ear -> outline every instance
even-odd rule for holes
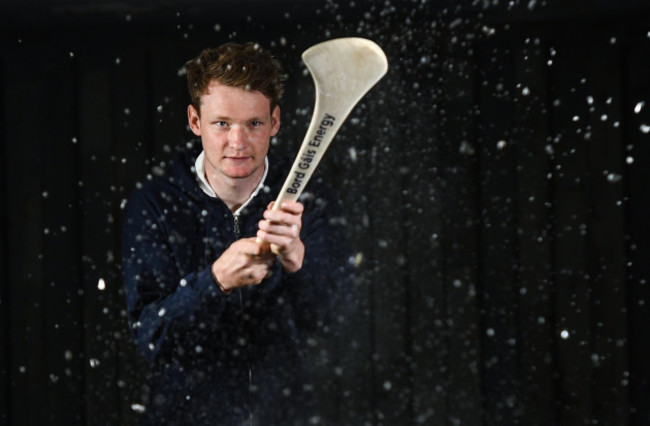
[[[200,117],[198,112],[194,106],[190,103],[187,110],[189,127],[196,136],[201,136],[200,123]]]
[[[280,122],[281,124],[280,115],[281,115],[280,108],[278,105],[276,105],[271,115],[271,122],[272,126],[271,131],[271,136],[275,136],[278,132],[280,128]]]

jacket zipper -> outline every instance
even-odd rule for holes
[[[251,426],[253,425],[252,399],[251,390],[253,385],[252,372],[252,367],[249,360],[248,391],[248,398],[249,410],[250,422]],[[234,213],[233,218],[233,228],[235,236],[235,241],[240,238],[240,230],[239,215]],[[238,291],[242,316],[242,320],[243,322],[244,309],[242,293],[241,288],[239,288]]]

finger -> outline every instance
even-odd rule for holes
[[[283,211],[288,212],[295,215],[299,215],[303,213],[304,209],[304,205],[302,203],[295,201],[283,201],[280,206],[280,210]]]
[[[258,237],[266,242],[270,246],[270,251],[276,255],[278,255],[291,247],[292,243],[294,243],[297,239],[296,237],[283,235],[265,233],[267,232],[260,230],[258,232]]]
[[[256,265],[248,270],[243,274],[245,275],[244,280],[248,280],[244,282],[251,284],[259,284],[269,273],[270,269],[267,263],[263,265]]]
[[[288,213],[280,211],[266,211],[264,215],[264,220],[268,222],[273,225],[296,226],[301,227],[302,221],[301,216]]]
[[[251,258],[255,258],[264,257],[268,255],[269,251],[268,246],[259,243],[257,238],[253,237],[242,240],[241,252]]]
[[[264,216],[267,217],[267,213],[272,218],[279,217],[283,217],[283,213],[288,214],[292,216],[301,217],[304,210],[304,206],[298,202],[286,201],[281,204],[281,209],[273,209],[275,202],[270,203],[268,208],[265,212]]]
[[[270,234],[278,235],[287,236],[294,238],[298,237],[300,234],[300,229],[301,229],[299,224],[282,224],[275,222],[268,221],[264,220],[259,222],[258,227],[263,233]],[[258,230],[258,239],[260,236]]]

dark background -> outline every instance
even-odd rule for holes
[[[390,72],[352,112],[316,173],[334,186],[346,205],[348,229],[359,266],[358,281],[363,304],[343,336],[330,341],[312,341],[314,385],[320,397],[321,422],[329,424],[536,425],[644,425],[650,423],[650,350],[649,327],[650,214],[650,9],[647,1],[631,0],[317,1],[101,1],[97,2],[0,0],[0,111],[1,165],[0,425],[134,425],[147,398],[146,366],[137,354],[126,324],[120,266],[120,232],[124,199],[136,183],[164,168],[175,148],[189,139],[184,111],[188,102],[181,65],[203,48],[231,40],[255,40],[274,51],[290,74],[283,106],[283,127],[272,149],[293,155],[301,142],[313,109],[313,86],[299,54],[314,43],[334,37],[359,36],[375,39],[389,56]]]

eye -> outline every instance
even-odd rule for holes
[[[229,124],[227,122],[223,121],[217,121],[213,123],[213,124],[218,127],[225,127]]]
[[[250,123],[251,127],[258,127],[263,125],[264,124],[260,121],[253,121]]]

